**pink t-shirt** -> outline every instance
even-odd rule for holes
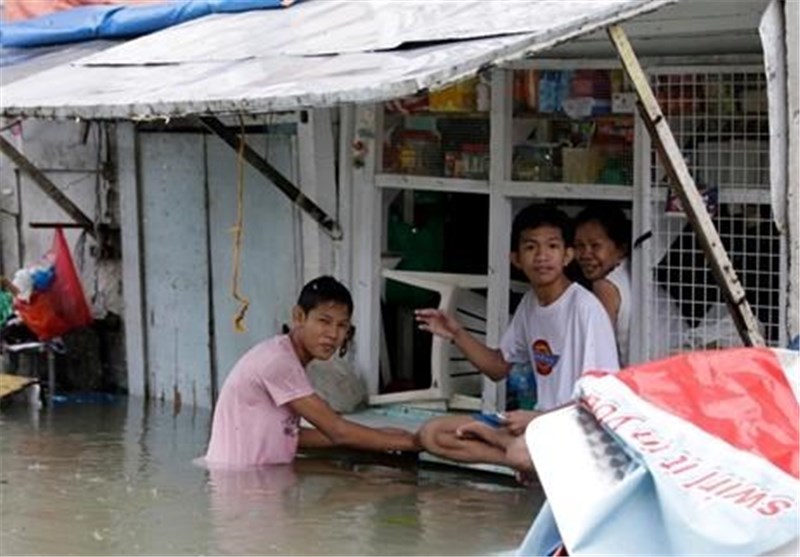
[[[207,463],[236,467],[240,467],[291,462],[296,455],[300,417],[285,404],[293,400],[313,394],[313,389],[287,335],[281,335],[261,342],[246,353],[237,363],[225,381],[215,407],[211,436],[206,457]]]

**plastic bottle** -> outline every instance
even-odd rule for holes
[[[509,409],[534,410],[537,400],[535,376],[529,363],[518,363],[513,365],[511,370],[507,378],[507,391],[509,402]]]

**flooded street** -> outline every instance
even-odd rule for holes
[[[171,407],[156,404],[145,407],[138,399],[100,404],[66,404],[34,412],[19,403],[0,412],[0,554],[131,555],[167,554],[360,555],[482,555],[512,550],[519,545],[540,505],[541,491],[521,489],[503,477],[470,474],[452,469],[389,466],[352,458],[340,460],[300,459],[295,464],[241,472],[208,471],[191,462],[204,451],[210,423],[210,412],[184,406],[182,412],[174,416]]]

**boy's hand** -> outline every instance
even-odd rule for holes
[[[514,410],[506,413],[506,422],[504,425],[512,435],[517,436],[522,435],[530,422],[541,414],[542,412],[521,410]]]
[[[417,433],[413,433],[401,428],[389,427],[380,427],[379,430],[394,437],[393,442],[394,448],[388,452],[420,452],[423,448]]]
[[[462,326],[457,320],[438,309],[429,308],[427,309],[420,309],[415,311],[415,316],[416,320],[419,324],[419,328],[449,340],[453,340],[458,333],[462,330]]]
[[[476,420],[461,425],[456,430],[456,436],[460,439],[472,439],[479,440],[487,444],[498,448],[504,450],[513,442],[514,438],[505,427],[493,427]]]
[[[490,426],[479,421],[472,421],[461,425],[455,431],[456,437],[463,439],[477,439],[485,442],[491,445],[498,445],[498,435],[496,430]]]

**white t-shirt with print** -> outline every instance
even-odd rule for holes
[[[536,376],[537,400],[537,409],[546,411],[573,400],[574,385],[583,372],[593,370],[616,372],[619,368],[615,334],[609,316],[600,302],[593,294],[578,284],[573,282],[556,301],[546,306],[541,305],[531,289],[522,298],[509,326],[501,340],[500,349],[505,360],[510,363],[530,362]]]

